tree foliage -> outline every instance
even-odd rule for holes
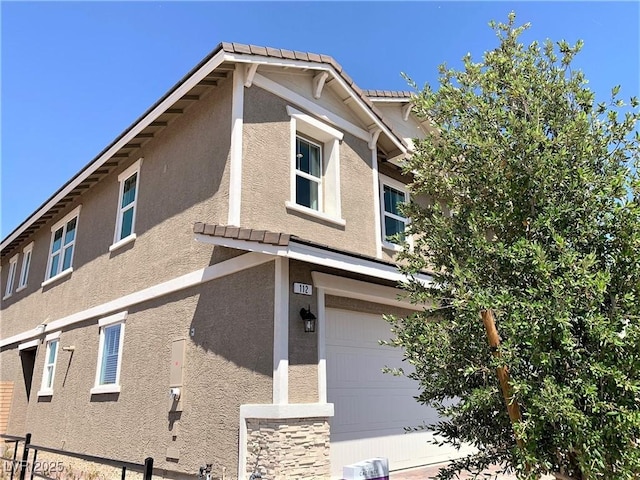
[[[492,462],[516,469],[520,477],[534,478],[541,473],[561,472],[574,478],[637,479],[640,471],[640,205],[638,101],[633,97],[629,106],[619,99],[619,87],[614,88],[608,104],[596,104],[583,73],[570,67],[583,43],[572,46],[565,42],[523,45],[518,38],[529,25],[517,27],[512,13],[507,24],[490,23],[500,42],[477,63],[467,54],[460,72],[441,66],[439,89],[427,87],[416,95],[414,112],[434,126],[425,140],[416,140],[416,152],[405,167],[413,175],[412,192],[432,199],[427,205],[406,205],[414,247],[402,254],[407,274],[430,271],[434,281],[426,286],[414,280],[405,285],[413,301],[426,305],[422,311],[406,318],[390,318],[395,338],[388,343],[403,347],[420,385],[419,401],[437,407],[443,419],[433,428],[449,443],[477,446],[478,453],[459,461],[439,475],[449,479],[461,468],[481,469]],[[495,372],[497,366],[508,366],[514,401],[521,406],[522,420],[511,425]],[[492,357],[480,315],[483,309],[493,309],[501,338],[500,359]],[[524,447],[516,447],[514,428]]]

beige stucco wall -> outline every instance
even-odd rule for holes
[[[372,256],[376,255],[374,206],[372,202],[373,194],[373,182],[371,164],[371,152],[366,142],[346,132],[340,147],[340,189],[342,217],[346,222],[346,226],[339,226],[285,208],[285,202],[291,200],[290,176],[291,172],[291,149],[290,118],[286,111],[287,101],[255,86],[245,90],[244,112],[243,179],[241,223],[256,228],[289,233],[324,244]]]
[[[313,403],[319,401],[318,392],[318,333],[305,333],[299,312],[301,308],[311,307],[311,311],[318,316],[318,290],[314,287],[312,296],[294,294],[291,289],[294,282],[313,284],[312,271],[320,272],[361,281],[372,282],[372,278],[361,275],[348,273],[334,269],[294,260],[289,261],[289,281],[290,287],[289,304],[289,403]],[[408,315],[412,312],[407,309],[331,295],[325,295],[325,304],[326,308],[337,308],[381,315],[386,314],[392,314],[400,316]],[[396,283],[387,281],[374,282],[385,286],[396,287]]]
[[[120,167],[85,193],[72,205],[36,233],[28,284],[25,290],[14,293],[3,305],[0,337],[4,338],[31,329],[43,322],[51,321],[206,266],[212,261],[212,247],[196,243],[193,239],[192,226],[195,221],[225,222],[228,214],[228,158],[230,142],[231,80],[223,82],[204,96],[142,148],[133,153]],[[51,235],[50,227],[81,202],[82,206],[78,222],[72,274],[43,288]],[[111,253],[108,248],[113,242],[119,191],[118,174],[140,157],[144,157],[139,178],[135,241]],[[4,290],[8,268],[3,264],[2,273]],[[19,272],[23,255],[19,259]]]
[[[25,434],[24,427],[27,411],[27,396],[25,382],[23,378],[21,358],[17,349],[13,348],[3,348],[0,352],[0,382],[13,382],[13,387],[6,433],[20,435]],[[37,388],[34,381],[32,386],[31,395],[35,395]]]
[[[289,403],[315,403],[319,401],[318,394],[318,373],[317,366],[318,360],[317,333],[304,333],[304,326],[299,313],[301,309],[311,307],[311,311],[318,317],[317,304],[317,289],[313,289],[313,295],[309,296],[293,293],[291,285],[295,282],[313,284],[311,275],[312,265],[297,261],[289,261],[289,270],[290,291],[289,300]]]
[[[156,468],[195,473],[200,465],[211,462],[219,475],[223,468],[235,476],[238,452],[239,406],[248,403],[270,403],[272,394],[273,292],[275,271],[272,261],[262,265],[139,305],[129,309],[124,334],[120,394],[91,395],[97,364],[99,329],[96,318],[62,331],[59,346],[75,345],[74,353],[59,350],[52,396],[36,398],[33,393],[24,429],[32,432],[35,444],[138,462],[149,456],[154,458]],[[172,342],[180,338],[186,339],[182,413],[169,412],[169,374]],[[44,363],[45,348],[40,346],[36,362],[34,386],[39,389]],[[180,454],[177,460],[166,460],[168,446],[177,448]],[[244,287],[252,285],[250,296]]]

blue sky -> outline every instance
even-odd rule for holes
[[[399,72],[407,72],[419,85],[437,82],[437,66],[443,62],[455,67],[468,51],[477,59],[498,42],[487,24],[490,19],[506,21],[508,11],[515,10],[518,24],[529,22],[533,25],[522,40],[584,40],[586,45],[574,64],[584,71],[599,99],[606,99],[612,86],[621,84],[624,99],[639,94],[639,44],[640,2],[254,2],[13,2],[1,1],[1,235],[3,239],[130,124],[221,41],[248,43],[327,54],[334,57],[361,88],[408,89]]]

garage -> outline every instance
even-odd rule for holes
[[[428,442],[433,438],[430,432],[405,433],[404,428],[434,422],[437,418],[436,412],[432,409],[419,404],[413,397],[418,394],[417,383],[408,379],[382,373],[382,367],[407,367],[406,362],[402,362],[402,350],[379,345],[377,340],[390,338],[389,324],[380,315],[328,308],[326,312],[326,338],[327,400],[335,407],[335,414],[330,423],[330,449],[332,476],[341,476],[343,466],[374,457],[387,457],[391,471],[444,461],[461,454],[451,447],[438,447]]]

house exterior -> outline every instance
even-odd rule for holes
[[[395,207],[409,198],[398,164],[411,150],[411,138],[420,137],[428,127],[410,114],[410,96],[404,92],[362,91],[330,56],[223,42],[2,242],[2,316],[0,324],[0,429],[17,436],[31,431],[34,444],[132,461],[151,456],[159,473],[172,478],[195,475],[201,465],[212,463],[212,477],[248,479],[256,471],[264,478],[340,478],[343,466],[371,457],[388,457],[392,471],[455,457],[456,451],[428,444],[430,431],[404,435],[403,428],[435,420],[434,411],[415,402],[418,387],[405,379],[381,374],[383,366],[400,366],[401,352],[377,344],[391,335],[382,313],[407,314],[417,307],[398,297],[397,282],[402,279],[393,262],[398,248],[387,236],[403,230],[406,222]],[[316,317],[315,332],[305,332],[304,318]]]

